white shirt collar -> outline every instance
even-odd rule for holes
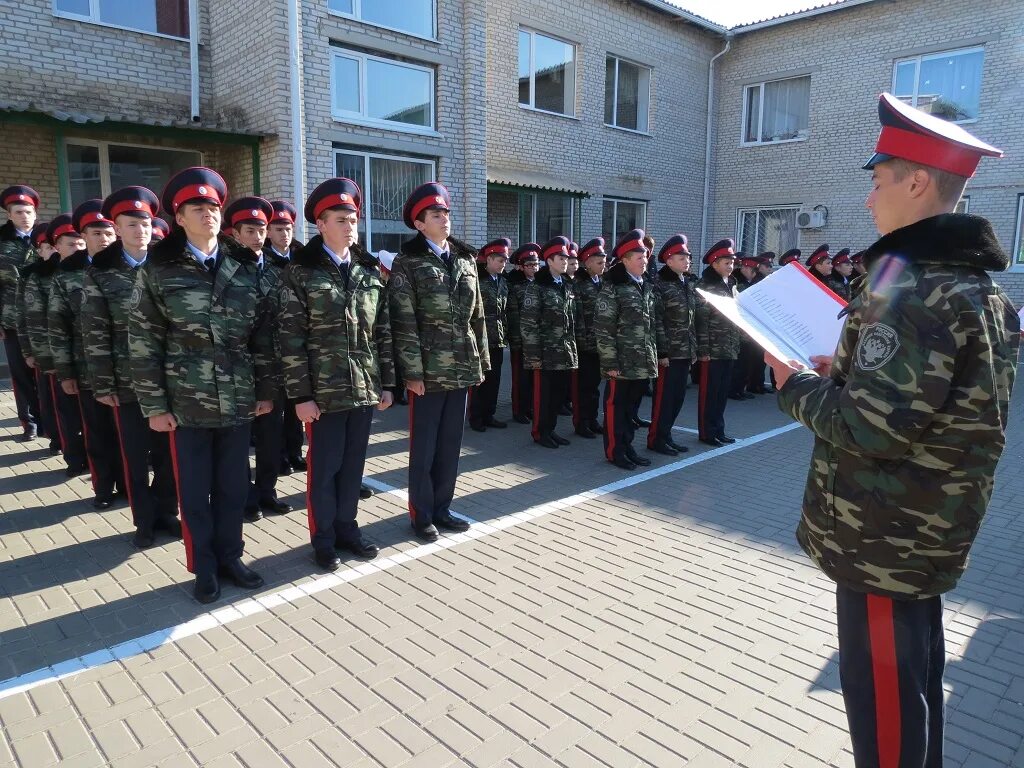
[[[335,266],[339,266],[343,264],[348,264],[351,260],[350,256],[351,252],[343,259],[334,252],[325,244],[322,245],[323,249],[331,259]]]
[[[273,252],[278,256],[284,259],[290,259],[290,253],[286,254],[282,253],[275,248],[272,244],[270,247]]]
[[[448,249],[443,249],[432,241],[426,238],[425,238],[428,245],[435,255],[443,258],[444,254],[450,253],[450,245]]]
[[[196,260],[201,266],[205,267],[206,260],[211,257],[215,258],[218,256],[219,248],[219,243],[217,243],[211,253],[207,254],[190,242],[186,240],[186,245]]]
[[[32,232],[24,232],[19,229],[15,227],[14,230],[17,237],[21,238],[30,237]]]
[[[125,262],[134,269],[142,265],[146,260],[146,255],[143,255],[142,260],[137,260],[130,255],[126,250],[122,251]]]

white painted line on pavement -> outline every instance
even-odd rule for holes
[[[601,486],[592,490],[546,503],[481,524],[463,515],[456,515],[471,523],[471,529],[464,533],[443,536],[436,542],[426,544],[341,571],[317,577],[299,585],[290,585],[277,591],[253,598],[246,598],[203,614],[185,623],[152,632],[143,636],[75,658],[59,662],[0,682],[0,700],[51,683],[70,678],[88,670],[114,662],[121,662],[216,627],[230,624],[244,617],[267,611],[286,603],[295,603],[301,599],[427,556],[466,542],[482,538],[560,510],[610,494],[773,438],[801,427],[795,423],[742,439],[733,444],[715,449]],[[405,500],[408,492],[365,477],[366,485]]]

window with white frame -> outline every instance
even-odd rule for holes
[[[648,124],[651,72],[651,68],[609,55],[606,60],[605,109],[605,125],[642,132],[648,132]]]
[[[617,243],[619,238],[633,229],[639,228],[646,229],[646,202],[620,199],[605,198],[602,202],[602,236],[606,240],[608,252]]]
[[[535,242],[542,245],[554,237],[563,235],[575,240],[576,214],[576,199],[569,196],[544,193],[520,193],[519,198],[519,243]]]
[[[905,58],[895,61],[893,77],[893,94],[910,105],[947,120],[957,122],[972,120],[978,117],[984,53],[983,48],[977,47]]]
[[[361,239],[367,249],[376,252],[383,249],[395,253],[416,234],[404,226],[403,207],[411,192],[419,186],[435,179],[436,169],[435,161],[428,159],[339,149],[335,151],[336,175],[354,180],[363,192],[363,235]]]
[[[809,133],[810,75],[747,85],[744,90],[743,129],[743,143],[750,145],[791,141],[805,139]]]
[[[328,8],[331,13],[352,18],[369,24],[407,33],[418,37],[434,39],[435,35],[436,0],[328,0]]]
[[[397,130],[420,132],[432,132],[434,128],[435,74],[433,68],[344,49],[334,49],[332,53],[332,113],[334,118],[343,121],[386,127]]]
[[[1016,231],[1014,244],[1013,257],[1011,264],[1014,266],[1024,266],[1024,193],[1018,196],[1018,201],[1016,225]]]
[[[77,139],[68,139],[65,145],[69,183],[68,193],[73,207],[89,199],[102,198],[123,187],[136,185],[146,187],[159,194],[172,176],[185,168],[202,165],[202,154],[195,151]]]
[[[798,246],[798,233],[796,222],[798,206],[788,207],[749,209],[740,209],[738,213],[738,236],[739,250],[749,255],[756,255],[768,251],[774,252],[779,256],[789,250]]]
[[[188,0],[53,0],[53,13],[58,16],[174,37],[185,38],[189,37]]]
[[[576,50],[574,44],[526,29],[519,29],[519,105],[534,109],[571,116],[575,115]]]

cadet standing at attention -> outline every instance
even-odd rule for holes
[[[509,290],[504,274],[505,267],[508,262],[512,242],[507,238],[499,238],[484,246],[480,253],[478,266],[480,287],[483,298],[491,369],[486,373],[484,382],[471,390],[469,409],[469,424],[474,431],[484,432],[488,427],[502,429],[507,427],[506,423],[495,418],[496,408],[505,348],[507,344],[507,306]]]
[[[578,272],[574,282],[574,291],[577,298],[576,339],[578,358],[578,368],[574,377],[575,387],[572,397],[573,405],[573,421],[576,434],[587,439],[593,439],[604,431],[599,420],[601,372],[595,334],[595,318],[597,297],[602,287],[607,261],[604,238],[597,237],[584,244],[578,256],[584,268]]]
[[[533,414],[533,374],[523,366],[523,353],[520,320],[520,307],[528,287],[534,280],[540,265],[539,257],[541,249],[540,245],[531,242],[520,246],[512,253],[511,260],[516,269],[508,276],[509,294],[507,304],[507,312],[510,350],[511,394],[513,420],[521,424],[528,424],[532,422]]]
[[[728,400],[732,369],[740,351],[740,332],[737,327],[702,299],[698,305],[696,318],[697,354],[701,364],[699,385],[698,420],[699,439],[704,443],[716,447],[733,443],[735,439],[725,435],[724,411]],[[735,282],[731,276],[734,266],[733,240],[725,239],[713,245],[703,258],[705,266],[697,288],[723,296],[734,298],[738,295]]]
[[[483,301],[480,291],[474,249],[450,236],[450,199],[446,187],[432,181],[415,189],[404,204],[403,216],[406,226],[419,234],[405,244],[394,262],[389,284],[391,323],[395,352],[410,398],[409,514],[416,537],[428,542],[438,540],[438,527],[457,532],[468,530],[469,523],[451,514],[450,505],[454,497],[465,417],[468,388],[482,383],[489,366]]]
[[[168,433],[178,492],[188,571],[195,574],[194,596],[201,604],[216,601],[221,595],[220,577],[228,578],[241,588],[258,589],[265,581],[243,563],[243,515],[248,492],[250,432],[253,419],[272,410],[274,341],[260,295],[257,256],[231,239],[218,235],[227,188],[222,176],[209,168],[195,167],[181,171],[169,181],[162,195],[162,207],[175,216],[176,230],[151,249],[134,288],[130,304],[130,355],[132,378],[143,414],[154,431]]]

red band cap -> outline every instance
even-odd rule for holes
[[[634,251],[642,251],[646,252],[647,249],[642,240],[633,240],[620,245],[615,249],[617,254],[625,254]]]
[[[705,260],[709,264],[720,258],[727,256],[733,256],[735,252],[732,247],[723,247],[725,248],[720,248],[708,254]]]
[[[546,260],[556,255],[562,254],[568,257],[568,251],[564,244],[556,244],[548,247],[543,253],[543,259]]]
[[[59,226],[52,232],[52,241],[55,243],[62,235],[70,234],[78,236],[78,232],[70,222]]]
[[[275,209],[272,217],[268,223],[270,224],[278,222],[283,222],[287,223],[294,224],[296,223],[289,210],[277,210]]]
[[[230,223],[232,227],[236,227],[242,222],[257,220],[264,224],[268,223],[265,212],[256,208],[251,209],[246,209],[235,211],[231,218]]]
[[[484,248],[480,256],[486,257],[492,255],[503,255],[507,257],[509,254],[510,250],[507,246],[501,245],[491,245]]]
[[[35,202],[29,195],[22,193],[13,193],[4,198],[0,207],[6,208],[8,206],[14,204],[31,205],[35,208]]]
[[[318,202],[314,209],[314,219],[320,218],[321,214],[328,209],[343,206],[350,206],[358,215],[359,211],[359,206],[357,201],[353,196],[346,193],[334,193],[326,196]]]
[[[434,195],[428,196],[416,203],[412,208],[410,212],[410,220],[415,221],[421,213],[430,208],[439,207],[445,210],[450,210],[442,195]]]
[[[150,205],[144,201],[138,200],[124,200],[114,205],[111,210],[111,219],[114,220],[120,215],[126,213],[147,214],[150,218],[155,217],[156,211],[152,209]]]
[[[981,158],[977,151],[959,146],[948,141],[930,135],[914,132],[891,126],[883,126],[877,142],[876,152],[889,155],[939,169],[963,177],[973,177]]]
[[[172,202],[175,214],[182,204],[193,199],[203,198],[215,201],[218,206],[224,205],[215,187],[207,184],[196,184],[183,187],[174,197]]]

